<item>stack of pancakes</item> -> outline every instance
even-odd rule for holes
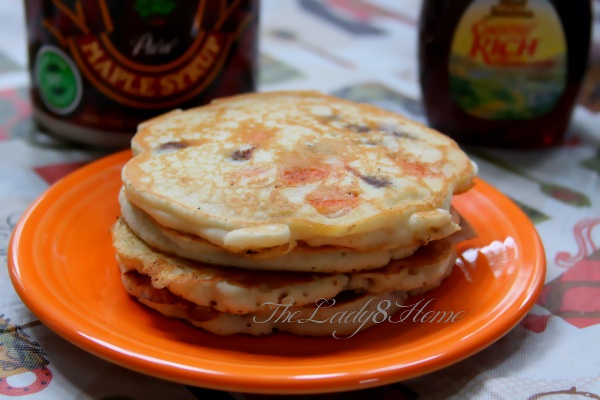
[[[293,91],[249,94],[220,99],[207,106],[164,114],[141,125],[132,141],[133,157],[122,170],[123,185],[119,198],[122,214],[111,231],[125,289],[142,303],[167,316],[187,320],[191,324],[217,334],[245,333],[259,335],[282,331],[305,335],[350,335],[381,322],[398,310],[409,295],[433,289],[450,273],[455,260],[454,245],[461,227],[458,215],[451,206],[451,197],[472,187],[476,167],[450,138],[388,111],[327,96],[317,92]]]

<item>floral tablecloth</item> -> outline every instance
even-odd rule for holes
[[[548,266],[543,295],[522,322],[494,344],[464,361],[430,374],[388,386],[340,394],[314,395],[309,398],[400,399],[557,399],[600,398],[600,30],[596,28],[587,80],[567,136],[561,146],[538,151],[516,151],[473,148],[467,149],[480,166],[480,176],[511,198],[535,224],[545,247]],[[70,146],[43,135],[33,126],[27,88],[26,32],[21,1],[7,0],[0,2],[0,265],[0,398],[47,399],[267,399],[284,397],[221,392],[169,382],[127,370],[90,355],[49,330],[26,308],[13,289],[6,268],[9,237],[21,214],[44,190],[65,175],[106,154],[102,151]],[[262,2],[261,27],[261,90],[294,89],[315,89],[346,98],[373,103],[424,122],[417,77],[416,26],[420,4],[419,0],[266,0]]]

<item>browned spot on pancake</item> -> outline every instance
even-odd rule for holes
[[[335,114],[328,116],[317,116],[319,123],[327,125],[328,124],[331,122],[335,121],[339,121],[342,119],[339,115]]]
[[[232,171],[228,171],[225,175],[225,179],[233,186],[244,182],[244,185],[248,187],[265,185],[271,181],[270,172],[271,171],[269,166],[260,165],[242,164],[241,167]]]
[[[307,184],[318,181],[322,180],[329,175],[329,170],[322,168],[313,167],[306,165],[308,166],[297,166],[284,170],[281,175],[280,181],[284,184],[288,186],[295,186]]]
[[[245,161],[250,159],[252,155],[253,152],[257,146],[251,146],[251,147],[244,149],[240,149],[235,151],[231,154],[230,158],[235,161]]]
[[[188,147],[188,144],[184,141],[170,141],[172,142],[167,142],[160,145],[158,148],[159,151],[173,151],[181,149]]]
[[[380,126],[379,125],[379,130],[384,133],[395,136],[395,137],[413,140],[420,140],[415,136],[403,131],[400,127],[392,125],[384,124]]]
[[[336,217],[340,217],[348,213],[360,203],[359,194],[355,191],[342,190],[342,188],[334,187],[328,187],[322,186],[307,195],[306,200],[322,215],[326,216],[331,215]]]
[[[359,133],[366,133],[371,131],[371,130],[367,125],[363,124],[348,124],[344,127],[352,131]]]
[[[417,178],[422,177],[433,176],[435,174],[430,166],[424,163],[403,158],[399,157],[396,157],[396,162],[403,170],[407,176],[412,176]]]
[[[268,141],[272,138],[277,136],[278,132],[278,128],[274,127],[269,127],[263,124],[258,123],[252,119],[248,120],[239,120],[239,125],[235,130],[235,135],[233,135],[231,139],[241,145],[245,144],[250,145],[254,145],[256,146]]]

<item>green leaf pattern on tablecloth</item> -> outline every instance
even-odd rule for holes
[[[8,98],[0,97],[0,126],[7,125],[13,118],[16,113],[16,109],[14,105]]]
[[[535,224],[548,220],[550,217],[540,211],[535,209],[528,205],[513,198],[510,199],[521,208],[520,209],[528,216],[531,221]]]
[[[17,71],[24,69],[21,67],[9,58],[2,52],[0,52],[0,73],[14,72]]]
[[[260,58],[259,81],[261,85],[268,85],[285,82],[291,80],[302,77],[302,73],[298,70],[270,56],[262,54]]]
[[[293,31],[283,28],[276,28],[278,29],[273,29],[267,32],[267,34],[274,38],[287,43],[287,44],[299,46],[303,50],[318,56],[326,60],[343,68],[352,69],[355,67],[353,63],[336,55],[328,48],[306,41],[298,34]]]
[[[585,168],[596,172],[596,173],[600,175],[600,150],[598,150],[595,155],[582,161],[580,165]]]
[[[0,226],[0,256],[3,257],[7,255],[9,242],[12,231],[16,225],[21,213],[15,212],[8,215],[5,220]]]
[[[403,114],[410,114],[410,116],[420,117],[424,115],[423,107],[420,102],[403,94],[396,91],[389,87],[377,82],[366,82],[359,84],[345,87],[335,90],[332,94],[338,97],[357,102],[364,102]]]
[[[471,155],[473,155],[497,166],[531,181],[539,185],[540,191],[558,201],[577,207],[587,207],[591,206],[591,201],[587,195],[568,187],[544,181],[528,173],[519,167],[480,149],[469,147],[466,151]]]

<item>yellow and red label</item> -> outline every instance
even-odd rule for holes
[[[469,114],[486,119],[509,120],[528,119],[540,116],[552,110],[557,104],[565,89],[567,69],[567,45],[561,21],[552,4],[546,0],[511,1],[489,0],[474,0],[467,9],[458,24],[452,41],[449,62],[450,88],[454,101]]]

